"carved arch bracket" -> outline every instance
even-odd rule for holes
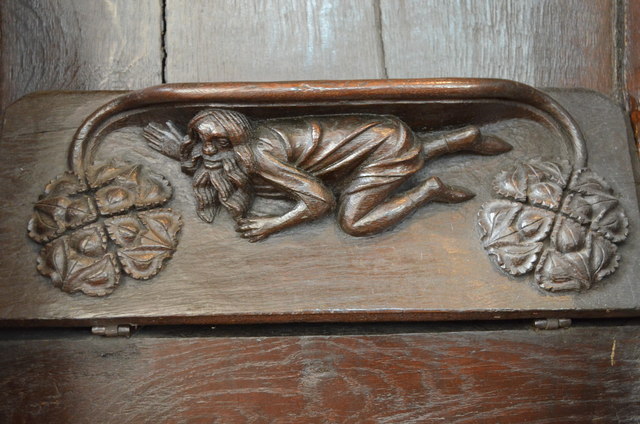
[[[193,200],[199,218],[211,223],[221,206],[232,214],[240,235],[254,242],[294,225],[320,217],[336,208],[341,229],[354,236],[370,236],[391,227],[427,202],[459,203],[474,196],[468,189],[453,188],[434,176],[399,195],[396,190],[429,161],[443,154],[463,152],[485,155],[500,154],[510,150],[509,141],[483,135],[473,124],[429,140],[422,139],[406,122],[393,116],[362,112],[372,100],[386,106],[395,102],[431,104],[439,112],[448,105],[463,106],[488,102],[507,105],[518,104],[560,133],[572,155],[572,161],[554,163],[537,160],[497,176],[495,191],[511,200],[489,201],[478,215],[483,244],[496,264],[513,276],[535,271],[536,281],[545,290],[583,290],[615,271],[618,261],[616,244],[627,236],[627,220],[610,187],[587,169],[587,153],[583,136],[571,116],[549,96],[529,86],[505,80],[447,79],[439,80],[364,81],[251,84],[170,84],[127,93],[93,112],[76,132],[69,149],[69,171],[49,184],[35,206],[28,234],[43,245],[37,268],[63,290],[99,296],[111,293],[124,273],[135,279],[153,278],[177,248],[182,217],[167,207],[173,188],[165,178],[136,164],[94,164],[94,157],[112,123],[154,107],[175,108],[188,106],[197,110],[184,132],[171,122],[149,122],[144,133],[150,147],[181,163],[183,171],[192,178]],[[261,104],[316,108],[323,114],[297,117],[289,111],[286,119],[257,119],[239,112],[232,106],[245,103],[258,111]],[[254,196],[282,195],[294,201],[295,207],[280,217],[257,217],[249,213]],[[356,114],[343,113],[342,104],[357,105]],[[335,106],[341,114],[327,114]],[[576,260],[585,265],[578,272]]]

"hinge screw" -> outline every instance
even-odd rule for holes
[[[534,321],[535,328],[542,330],[554,330],[562,328],[568,328],[572,325],[572,320],[568,318],[548,318],[546,319],[539,319]]]
[[[92,334],[101,336],[106,337],[129,337],[131,334],[131,327],[128,323],[124,325],[115,325],[97,326],[93,326],[91,330]]]

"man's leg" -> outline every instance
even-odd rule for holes
[[[470,199],[475,195],[465,190],[446,186],[438,177],[431,177],[409,190],[396,196],[389,197],[405,180],[398,180],[388,184],[370,188],[359,191],[355,190],[345,190],[345,194],[339,200],[338,221],[342,229],[347,233],[354,236],[365,236],[378,233],[394,226],[418,208],[428,202],[433,201],[448,203],[459,203]]]
[[[424,142],[423,146],[423,150],[426,160],[433,159],[442,155],[459,152],[466,152],[484,155],[498,155],[509,151],[513,148],[510,144],[496,137],[488,136],[483,136],[477,126],[469,126],[463,128],[457,129],[442,135],[437,139]]]

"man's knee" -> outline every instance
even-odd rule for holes
[[[360,217],[356,217],[353,209],[350,209],[343,198],[338,213],[338,223],[344,232],[352,236],[359,237],[373,234],[377,232]]]
[[[339,224],[342,230],[346,233],[352,236],[356,237],[360,237],[370,235],[375,233],[376,231],[372,229],[367,226],[363,225],[358,221],[355,221],[343,218],[339,220]]]

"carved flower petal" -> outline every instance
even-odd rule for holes
[[[101,187],[109,183],[119,176],[130,174],[138,165],[127,164],[125,163],[117,164],[113,161],[101,164],[97,164],[88,168],[87,171],[87,179],[91,188],[96,188]]]
[[[590,224],[590,229],[598,232],[614,242],[620,242],[626,239],[628,232],[628,219],[619,201],[606,181],[593,172],[587,169],[581,169],[574,174],[570,187],[573,191],[567,195],[562,207],[562,212],[584,224]]]
[[[104,296],[113,292],[119,283],[119,277],[120,273],[116,259],[112,253],[107,253],[102,258],[87,266],[79,269],[65,280],[61,288],[64,291],[71,293],[76,291],[80,291],[89,296]]]
[[[567,215],[581,223],[591,223],[593,211],[591,204],[581,193],[574,192],[568,194],[563,202],[561,210],[562,213]]]
[[[508,198],[523,202],[526,200],[527,192],[527,173],[524,167],[521,164],[509,171],[503,171],[496,176],[493,185],[494,190],[499,194]]]
[[[125,272],[136,279],[149,279],[160,271],[164,261],[170,258],[176,249],[181,222],[180,216],[169,209],[157,209],[109,218],[106,223],[110,238],[118,245],[117,254]]]
[[[160,175],[147,170],[147,172],[139,176],[137,186],[136,207],[141,208],[160,205],[169,200],[172,194],[172,190],[171,187],[166,179]]]
[[[512,275],[516,276],[524,274],[532,270],[534,267],[539,255],[544,245],[538,241],[533,243],[507,244],[489,248],[488,253],[493,259],[496,264],[505,271]]]
[[[616,246],[597,233],[588,232],[583,248],[576,251],[561,252],[551,249],[544,253],[536,270],[536,280],[542,288],[550,291],[573,290],[584,290],[590,287],[615,271],[619,263]]]
[[[591,223],[591,229],[600,233],[614,242],[620,242],[625,240],[628,235],[628,230],[629,222],[625,212],[617,199],[613,200],[609,199],[602,199],[598,201],[594,201],[593,205],[594,217]]]
[[[37,268],[40,273],[46,276],[49,276],[56,287],[60,287],[67,276],[68,263],[67,256],[67,251],[68,249],[64,240],[60,240],[60,239],[46,245],[41,250],[38,259]]]
[[[136,193],[128,188],[121,186],[114,186],[110,185],[99,189],[95,195],[98,208],[102,215],[111,215],[126,211],[135,205]]]
[[[564,254],[553,250],[547,250],[543,255],[535,271],[535,279],[539,286],[544,289],[550,291],[578,291],[588,289],[591,285],[591,281],[587,266],[588,261],[583,252],[577,253],[576,252]]]
[[[559,218],[553,230],[551,239],[553,248],[561,253],[575,252],[584,249],[586,242],[586,229],[576,222],[568,218],[560,217]]]
[[[603,178],[591,170],[586,168],[582,168],[575,171],[572,176],[569,186],[569,190],[576,191],[585,194],[612,194],[613,190]]]
[[[105,221],[106,227],[110,238],[119,246],[131,246],[135,243],[139,233],[145,228],[134,213],[122,216],[114,217],[110,218]]]
[[[97,257],[104,254],[107,250],[107,237],[103,227],[99,224],[83,228],[71,234],[67,239],[70,248],[83,255],[91,257]]]
[[[89,196],[83,194],[71,199],[70,203],[66,207],[64,218],[66,228],[73,229],[94,221],[97,219],[97,211],[93,199]]]
[[[62,196],[45,197],[37,202],[34,206],[34,211],[31,219],[28,224],[28,234],[35,241],[40,243],[48,241],[64,233],[65,231],[79,227],[95,221],[98,217],[96,208],[92,198],[84,194],[77,194],[72,197]]]
[[[55,286],[67,292],[79,291],[92,296],[103,296],[112,292],[119,282],[119,269],[114,255],[106,250],[106,236],[102,227],[98,225],[92,225],[63,236],[45,245],[41,250],[38,260],[37,268],[40,273],[50,278]]]
[[[123,268],[126,273],[136,279],[148,279],[154,276],[161,270],[164,260],[168,259],[173,255],[173,250],[166,250],[154,248],[141,247],[137,248],[123,248],[118,250],[117,254]]]
[[[548,236],[551,231],[553,225],[555,214],[547,210],[539,208],[527,206],[524,206],[516,221],[515,228],[518,232],[520,241],[529,242],[542,241]]]
[[[157,209],[138,213],[138,215],[148,229],[150,238],[156,240],[163,245],[171,248],[175,248],[177,243],[177,234],[181,226],[181,221],[178,215],[169,209]]]
[[[545,176],[545,180],[549,180],[559,184],[562,188],[566,187],[572,168],[571,163],[567,160],[561,160],[556,162],[546,161],[538,158],[530,161],[529,165],[543,173]]]
[[[35,241],[39,243],[46,242],[56,237],[64,232],[64,227],[59,224],[60,219],[55,216],[58,214],[58,200],[62,199],[66,202],[65,198],[57,198],[56,200],[46,199],[37,203],[34,206],[34,211],[27,227],[28,229],[28,235]]]
[[[590,265],[594,281],[599,281],[611,274],[616,270],[619,264],[620,258],[617,254],[617,249],[616,245],[598,234],[591,233],[589,242],[590,244]]]
[[[538,182],[530,184],[528,188],[528,196],[529,200],[532,204],[544,207],[553,210],[557,210],[559,207],[563,190],[561,186],[556,183],[549,181],[545,181],[543,182]]]
[[[88,189],[87,185],[75,174],[69,171],[67,171],[49,182],[45,187],[44,192],[44,196],[66,196],[82,192]]]
[[[485,248],[487,247],[502,243],[517,243],[519,239],[516,229],[512,228],[512,224],[516,216],[522,209],[523,205],[519,203],[506,200],[496,200],[484,204],[481,209],[478,215],[478,225],[480,229]]]
[[[91,186],[98,189],[95,195],[99,210],[102,215],[111,215],[123,212],[132,208],[144,208],[156,206],[163,204],[170,199],[172,192],[171,186],[165,178],[139,165],[129,165],[115,166],[111,164],[97,166],[88,170],[88,176]]]
[[[533,204],[540,205],[554,210],[558,208],[562,192],[567,183],[571,169],[569,162],[565,160],[558,162],[550,162],[539,159],[534,159],[526,163],[520,163],[510,170],[499,173],[494,180],[493,187],[498,194],[524,203],[528,197]]]

